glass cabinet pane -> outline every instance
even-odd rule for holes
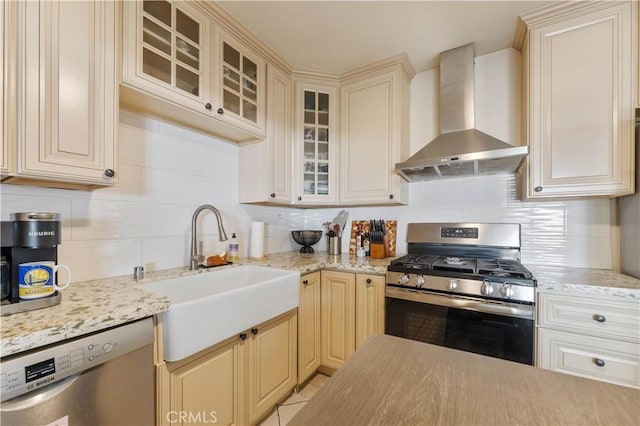
[[[311,90],[305,90],[303,94],[303,112],[302,141],[304,149],[303,168],[303,193],[307,195],[329,195],[329,174],[330,170],[329,157],[331,147],[329,141],[329,94]]]
[[[246,57],[239,51],[223,41],[223,50],[222,54],[223,62],[223,76],[222,81],[223,89],[223,107],[249,121],[256,123],[258,122],[258,91],[259,87],[258,74],[258,65]]]
[[[144,0],[142,8],[142,70],[145,74],[161,81],[180,91],[200,98],[200,82],[202,77],[201,56],[201,25],[180,8],[180,2],[171,3],[163,0]]]

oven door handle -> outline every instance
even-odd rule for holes
[[[418,291],[397,288],[386,286],[386,297],[437,305],[447,307],[470,310],[479,312],[534,320],[534,306],[518,305],[509,303],[488,301],[481,299],[466,298],[457,296],[450,296],[423,291]]]

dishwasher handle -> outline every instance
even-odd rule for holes
[[[58,382],[55,382],[47,386],[3,402],[0,406],[0,412],[7,412],[23,410],[34,407],[37,405],[50,400],[54,398],[74,383],[82,373],[79,373],[68,377]]]

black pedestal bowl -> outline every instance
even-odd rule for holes
[[[301,245],[300,253],[314,253],[314,250],[311,246],[317,243],[321,239],[323,231],[319,230],[297,230],[295,231],[291,231],[292,236],[295,242]]]

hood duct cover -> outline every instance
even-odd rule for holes
[[[493,137],[474,128],[474,47],[472,43],[440,54],[440,122],[441,134],[403,163],[397,163],[395,168],[398,173],[409,182],[431,180],[452,177],[513,173],[517,172],[528,152],[528,146],[514,146]]]

